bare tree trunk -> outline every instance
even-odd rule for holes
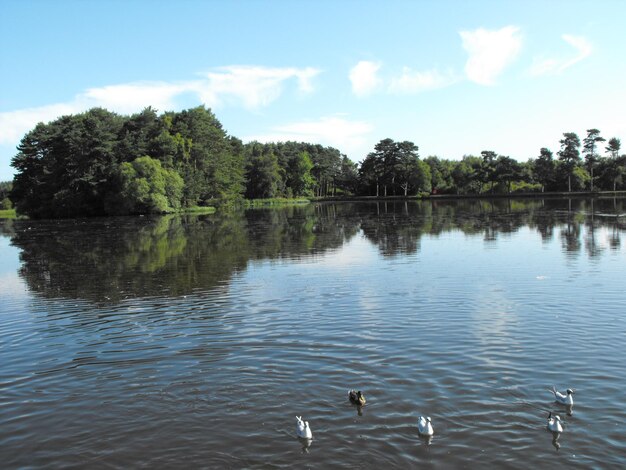
[[[571,192],[571,174],[569,174],[568,177],[568,191]]]

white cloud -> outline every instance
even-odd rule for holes
[[[282,92],[282,86],[285,81],[295,78],[298,84],[298,90],[304,93],[309,93],[313,91],[312,80],[321,71],[311,67],[302,69],[294,68],[272,68],[253,66],[234,66],[221,68],[214,72],[206,73],[206,80],[197,81],[191,87],[193,91],[197,92],[203,102],[210,106],[216,106],[222,103],[223,99],[241,101],[244,106],[252,109],[267,105],[279,97]]]
[[[472,31],[463,31],[459,33],[462,39],[463,47],[469,55],[465,68],[466,76],[470,80],[483,85],[493,85],[496,79],[508,65],[512,63],[522,48],[522,40],[519,27],[508,26],[493,32],[482,28]]]
[[[139,82],[106,86],[88,89],[69,102],[5,112],[0,112],[0,144],[16,145],[23,135],[39,122],[48,122],[63,115],[80,113],[94,107],[103,107],[118,113],[129,114],[140,111],[149,105],[161,111],[176,109],[176,101],[179,96],[186,93],[195,94],[199,101],[209,106],[217,106],[227,101],[253,109],[268,105],[279,97],[283,90],[283,83],[294,78],[297,83],[297,89],[302,93],[311,93],[313,89],[312,80],[320,71],[312,67],[302,68],[287,67],[283,68],[272,68],[256,66],[233,66],[220,68],[206,74],[206,78],[177,82]]]
[[[189,89],[189,85],[184,83],[176,84],[161,82],[140,82],[134,83],[115,85],[89,89],[78,97],[78,102],[82,104],[85,109],[96,106],[103,107],[117,112],[126,114],[136,112],[148,106],[163,111],[172,109],[175,105],[175,97]]]
[[[402,74],[398,77],[392,78],[388,90],[393,93],[404,94],[411,94],[446,87],[458,81],[451,73],[443,74],[436,70],[422,71],[414,71],[408,67],[404,67]]]
[[[533,76],[538,76],[554,74],[558,74],[587,57],[591,54],[593,49],[591,43],[585,38],[581,36],[575,36],[564,34],[561,38],[575,48],[577,53],[573,58],[567,59],[561,59],[549,58],[545,59],[535,58],[529,72]]]
[[[357,153],[361,151],[367,137],[373,131],[373,126],[363,121],[352,121],[334,116],[322,118],[316,121],[305,121],[274,127],[268,134],[247,136],[242,140],[247,141],[272,142],[287,141],[294,141],[317,142],[337,148],[348,153]]]
[[[360,61],[350,70],[349,77],[352,84],[353,93],[358,96],[366,96],[370,94],[381,85],[382,80],[376,76],[382,64],[369,61]]]
[[[58,104],[34,108],[29,108],[13,111],[0,113],[0,144],[16,145],[26,132],[33,128],[38,122],[47,122],[61,116],[75,113],[81,110],[75,103],[68,103],[66,104]]]

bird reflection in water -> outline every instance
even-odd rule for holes
[[[561,445],[560,444],[558,441],[560,436],[560,433],[556,432],[551,432],[552,434],[552,444],[558,452],[559,450]]]
[[[430,436],[426,435],[419,435],[420,439],[424,444],[427,447],[431,445],[433,438],[433,437],[431,434]]]
[[[309,439],[298,437],[298,441],[299,441],[302,447],[302,453],[304,454],[308,454],[313,441],[312,439]]]
[[[565,409],[567,416],[572,416],[573,414],[573,405],[567,405],[566,404]]]

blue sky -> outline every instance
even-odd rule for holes
[[[433,155],[455,160],[488,149],[523,161],[537,156],[542,146],[557,152],[562,133],[573,131],[583,138],[588,128],[598,128],[606,138],[616,136],[626,142],[626,36],[623,32],[626,2],[615,0],[575,1],[275,1],[140,1],[0,0],[0,181],[12,179],[10,161],[22,136],[38,122],[100,106],[127,115],[151,105],[160,111],[183,109],[203,103],[212,109],[229,133],[246,141],[300,140],[334,146],[355,161],[361,161],[383,137],[416,142],[422,157]]]

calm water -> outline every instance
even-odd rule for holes
[[[216,216],[0,222],[0,459],[2,468],[318,468],[341,467],[366,468],[461,468],[493,466],[500,468],[625,468],[626,455],[626,199],[589,200],[326,204]],[[548,387],[576,389],[571,414],[553,401]],[[310,446],[295,437],[295,415],[309,420],[315,437]],[[548,411],[560,413],[566,429],[557,441],[545,428]],[[429,414],[436,432],[431,441],[417,436],[417,417]],[[348,388],[363,389],[368,402],[360,411],[346,400]]]

